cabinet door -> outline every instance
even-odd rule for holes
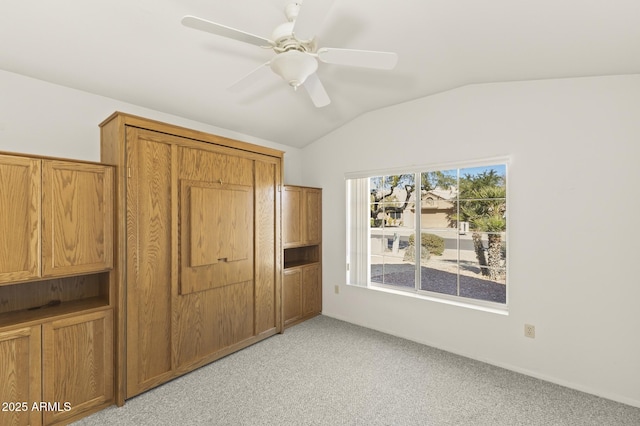
[[[0,277],[0,284],[37,278],[40,274],[40,252],[39,248],[40,228],[40,160],[28,158],[0,155],[0,204],[2,211],[0,215]]]
[[[321,273],[319,264],[313,264],[302,267],[302,315],[307,316],[320,313],[322,308],[322,292],[320,275]]]
[[[321,219],[321,207],[322,203],[321,196],[322,194],[320,189],[306,188],[304,190],[304,214],[304,224],[305,244],[319,244],[322,238]]]
[[[43,381],[42,401],[54,404],[55,410],[43,411],[43,419],[45,424],[61,421],[82,412],[109,402],[113,400],[113,326],[112,309],[102,311],[43,324],[43,365],[42,369]]]
[[[19,425],[40,425],[42,420],[41,411],[31,411],[33,404],[41,402],[41,326],[32,326],[8,331],[0,332],[0,401],[9,405],[4,409],[0,411],[0,424],[8,426]]]
[[[134,128],[127,128],[127,168],[131,171],[126,183],[126,226],[127,248],[126,288],[126,397],[130,398],[169,379],[172,375],[171,344],[171,329],[172,263],[176,257],[172,250],[172,148],[163,135]]]
[[[107,166],[48,160],[44,160],[42,172],[43,193],[42,198],[42,238],[43,276],[53,276],[77,274],[112,269],[113,256],[113,169]]]
[[[291,246],[300,245],[304,243],[303,226],[303,191],[301,187],[284,186],[282,205],[283,204],[282,214],[283,236],[283,243],[285,248]]]
[[[302,272],[301,268],[292,268],[284,271],[283,282],[283,316],[284,326],[299,319],[302,315],[302,305],[301,301],[302,293]]]

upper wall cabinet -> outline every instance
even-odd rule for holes
[[[113,167],[90,163],[44,159],[2,154],[0,158],[0,204],[3,210],[0,216],[0,232],[3,237],[0,241],[0,284],[7,284],[57,276],[66,276],[109,270],[113,263],[113,209],[112,205],[113,189]]]
[[[283,193],[283,224],[284,248],[317,244],[321,243],[321,192],[318,188],[313,188],[294,186],[285,186]]]

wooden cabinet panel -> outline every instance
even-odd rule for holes
[[[283,208],[282,212],[283,234],[283,243],[285,248],[292,246],[303,244],[304,240],[303,229],[303,191],[301,187],[285,186],[283,192]]]
[[[113,326],[112,309],[101,311],[42,324],[43,356],[43,384],[42,401],[59,404],[58,410],[43,411],[43,419],[45,424],[61,421],[79,413],[104,404],[113,398]]]
[[[180,205],[181,252],[180,261],[181,267],[180,294],[188,294],[193,292],[216,288],[253,279],[253,231],[254,225],[253,186],[183,180],[181,184]]]
[[[252,217],[253,205],[252,188],[247,186],[213,184],[209,186],[202,186],[194,185],[190,187],[190,203],[189,208],[191,261],[189,266],[193,267],[204,266],[221,262],[233,262],[246,260],[251,256],[253,229]]]
[[[301,268],[293,268],[284,271],[283,284],[283,317],[284,325],[287,325],[301,318],[302,316],[302,272]]]
[[[40,275],[40,248],[39,244],[40,232],[40,160],[28,158],[0,155],[0,205],[2,209],[0,216],[0,278],[0,284],[26,280],[36,278]]]
[[[309,245],[314,244],[319,244],[322,239],[322,222],[321,218],[322,196],[321,190],[313,188],[304,188],[304,201],[305,205],[304,212],[305,214],[304,219],[305,243]]]
[[[126,334],[127,348],[126,359],[127,365],[126,396],[131,397],[164,381],[172,375],[171,350],[171,337],[172,257],[172,173],[172,147],[154,133],[131,128],[127,131],[127,168],[131,171],[127,183],[127,251],[127,282],[126,293],[127,323]]]
[[[279,194],[276,190],[280,175],[280,168],[279,164],[255,161],[255,207],[256,227],[254,275],[255,279],[255,320],[256,334],[260,334],[277,328],[281,320],[280,290],[278,277],[280,273],[281,251],[276,235],[280,234],[280,201]]]
[[[42,272],[43,276],[58,276],[84,273],[109,269],[113,266],[113,169],[107,166],[49,160],[43,160],[42,171],[43,194],[42,199],[42,253],[43,259]]]
[[[174,301],[175,322],[173,338],[175,357],[175,366],[177,371],[187,371],[208,357],[229,347],[252,337],[254,333],[253,300],[253,281],[248,281],[213,289],[179,296]]]
[[[321,274],[319,263],[301,267],[302,271],[302,316],[308,316],[320,313],[322,308],[322,290],[320,278]]]
[[[41,402],[41,326],[35,326],[0,332],[0,401],[4,403],[15,404],[10,411],[0,411],[0,424],[8,426],[41,425],[42,417],[41,411],[32,411],[33,404]]]

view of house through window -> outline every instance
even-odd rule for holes
[[[367,260],[366,285],[387,287],[415,292],[427,292],[504,304],[506,300],[506,264],[507,260],[506,241],[507,224],[506,181],[506,163],[487,166],[460,168],[413,173],[383,175],[350,180],[353,190],[349,191],[350,205],[367,203],[368,209],[358,208],[359,215],[369,214],[368,222],[350,212],[350,243],[361,240],[360,249],[349,248],[351,263],[360,263],[361,276],[355,280],[363,282],[365,273],[363,262]],[[369,199],[365,199],[365,183]],[[356,275],[350,274],[352,284]],[[364,232],[368,237],[365,245]],[[359,192],[354,185],[359,185]]]

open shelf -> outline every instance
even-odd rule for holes
[[[100,297],[93,297],[93,298],[63,302],[56,306],[44,307],[34,310],[26,310],[9,312],[0,314],[0,327],[4,327],[14,325],[30,325],[27,323],[36,323],[51,319],[55,317],[60,317],[71,314],[76,314],[99,308],[107,307],[109,302],[105,299]]]
[[[8,285],[0,286],[0,327],[41,321],[55,317],[102,307],[109,306],[109,273],[100,273],[95,274]]]
[[[284,269],[320,262],[320,245],[311,245],[284,249]]]

